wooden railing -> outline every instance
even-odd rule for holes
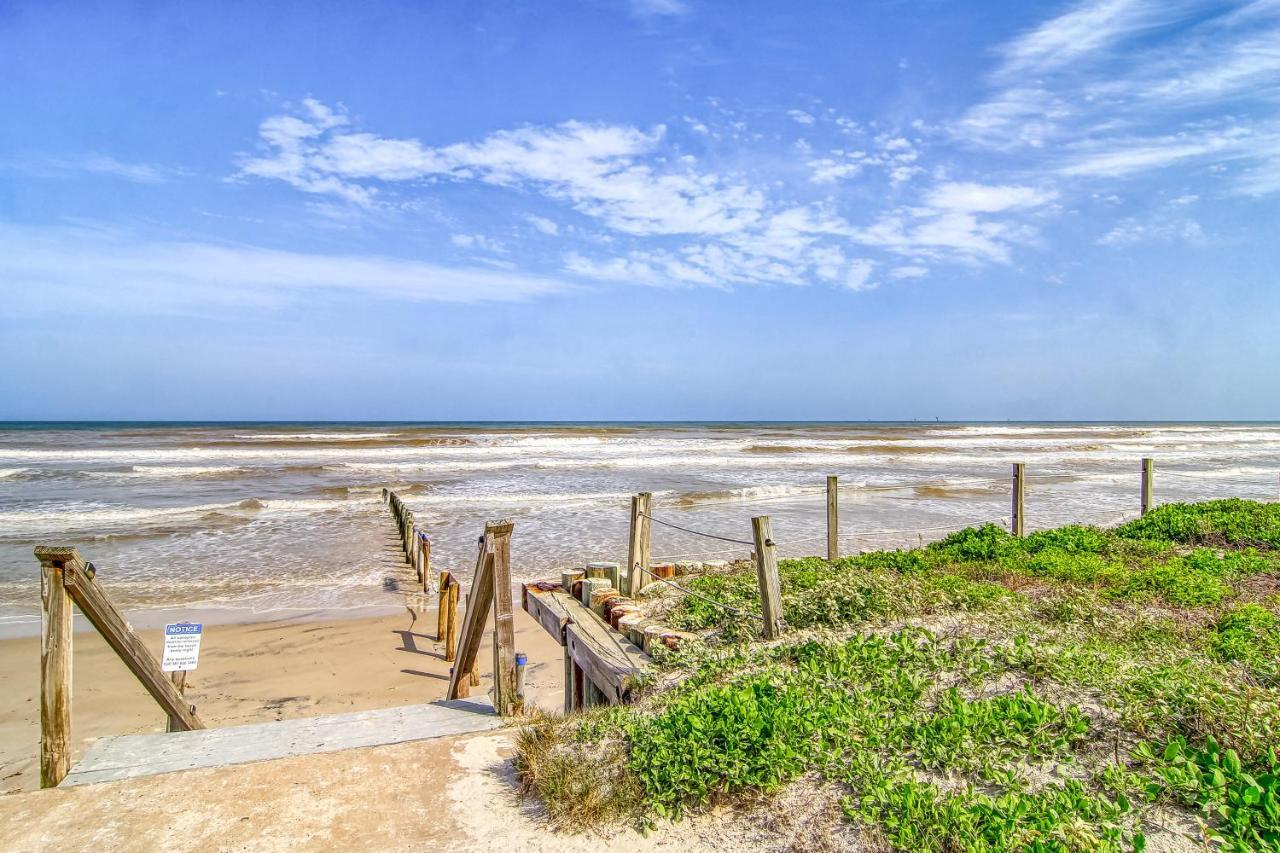
[[[82,559],[75,547],[37,546],[34,553],[41,566],[43,628],[41,650],[41,787],[57,786],[70,770],[73,621],[73,603],[81,611],[168,716],[170,731],[181,731],[205,728],[203,723],[153,655],[112,602],[96,577],[96,570]]]

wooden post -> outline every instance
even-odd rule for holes
[[[470,589],[455,661],[446,698],[455,699],[468,697],[472,671],[475,666],[488,614],[494,595],[494,555],[487,549],[492,539],[486,526],[486,535],[480,536],[476,569]]]
[[[1025,493],[1024,486],[1024,477],[1025,463],[1013,463],[1012,500],[1011,532],[1013,536],[1021,538],[1024,534],[1025,510],[1024,497]]]
[[[443,642],[448,631],[449,617],[448,599],[449,595],[448,589],[451,579],[451,574],[447,571],[441,571],[439,579],[439,585],[436,642]]]
[[[567,645],[563,650],[564,666],[564,711],[566,715],[576,710],[575,699],[575,666]]]
[[[41,564],[42,617],[40,717],[41,721],[40,772],[42,788],[56,787],[69,772],[71,761],[71,723],[73,612],[71,599],[64,586],[64,561],[43,557],[37,547],[37,555]]]
[[[187,678],[187,671],[175,671],[170,673],[170,679],[179,695],[185,697],[185,690]],[[168,732],[182,731],[181,722],[173,715],[169,715],[166,730]]]
[[[1141,494],[1141,514],[1144,515],[1154,508],[1153,494],[1154,484],[1154,458],[1142,458]]]
[[[628,584],[627,595],[636,596],[648,583],[650,579],[647,573],[651,556],[651,493],[639,493],[631,498],[630,534],[628,548]]]
[[[495,672],[494,681],[495,710],[502,716],[509,716],[519,707],[516,692],[516,669],[510,558],[510,540],[514,522],[506,520],[486,524],[486,538],[491,540],[490,549],[493,556]]]
[[[776,558],[775,544],[772,539],[771,519],[768,515],[752,518],[752,530],[756,553],[756,567],[761,598],[763,621],[763,635],[766,640],[775,639],[782,633],[782,611],[780,595],[780,583]]]
[[[839,558],[838,482],[837,476],[829,475],[826,479],[827,538],[827,560],[833,561]]]
[[[420,549],[421,567],[419,573],[424,595],[430,591],[430,583],[431,571],[430,560],[431,544],[429,535],[423,533],[420,537]]]
[[[446,662],[452,662],[456,660],[458,637],[458,620],[457,613],[460,594],[460,584],[450,576],[448,593],[445,608],[445,658]]]

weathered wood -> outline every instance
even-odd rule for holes
[[[1144,515],[1154,508],[1153,492],[1154,488],[1154,458],[1142,458],[1141,496],[1141,514]]]
[[[523,602],[524,608],[560,645],[564,644],[564,629],[570,620],[567,602],[577,603],[569,593],[558,590],[540,590],[537,584],[526,584],[524,588]]]
[[[73,614],[72,602],[64,586],[64,563],[75,555],[74,549],[36,549],[36,555],[40,560],[43,628],[41,646],[41,681],[40,712],[41,726],[40,759],[41,788],[56,787],[69,772],[71,761],[71,721]]]
[[[628,545],[627,572],[627,593],[635,597],[648,583],[650,579],[647,573],[651,557],[651,522],[650,518],[652,495],[646,492],[634,495],[631,500],[630,532]]]
[[[1013,463],[1012,500],[1011,531],[1013,536],[1020,537],[1024,536],[1025,512],[1025,463]]]
[[[582,669],[587,679],[596,685],[610,704],[624,702],[633,687],[635,676],[649,664],[650,660],[641,650],[609,628],[591,613],[581,613],[565,629],[566,647],[577,666]]]
[[[179,730],[204,729],[204,724],[179,693],[155,657],[112,603],[98,582],[89,576],[79,555],[75,554],[64,562],[64,585],[76,605],[122,660],[166,714],[173,719]]]
[[[185,691],[188,672],[184,671],[175,671],[170,673],[170,679],[179,695],[185,697]],[[166,731],[170,733],[183,730],[180,721],[175,719],[171,714],[168,718]]]
[[[438,597],[436,642],[443,642],[448,632],[449,611],[448,606],[448,587],[450,583],[451,573],[447,571],[441,571],[439,579],[439,592]]]
[[[431,553],[431,540],[429,535],[424,532],[421,536],[420,541],[420,545],[422,569],[420,573],[423,586],[423,593],[429,593],[430,589],[431,567],[430,557]]]
[[[479,541],[476,570],[471,584],[460,637],[458,652],[451,675],[447,698],[454,699],[469,695],[470,675],[475,666],[478,653],[483,637],[483,631],[494,596],[493,554],[488,550],[490,536],[486,533]]]
[[[839,558],[839,530],[838,507],[838,477],[830,474],[826,479],[827,544],[827,560],[833,561]]]
[[[514,627],[510,557],[510,544],[513,522],[505,520],[486,524],[486,537],[490,542],[488,546],[493,556],[495,670],[494,675],[494,707],[501,716],[509,716],[519,708],[519,702],[517,696]]]
[[[456,660],[458,642],[459,622],[457,613],[460,594],[460,586],[457,581],[451,578],[446,607],[445,662],[452,662]]]
[[[752,518],[752,528],[756,554],[756,567],[762,606],[763,626],[763,635],[766,640],[772,640],[780,636],[782,629],[782,611],[780,593],[780,586],[775,545],[772,539],[771,519],[768,515]]]

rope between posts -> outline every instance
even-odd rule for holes
[[[750,614],[711,598],[683,587],[665,578],[660,577],[648,569],[641,566],[637,566],[644,574],[648,575],[654,580],[663,583],[676,589],[683,593],[694,597],[719,607],[737,616],[754,616]]]
[[[717,535],[685,527],[659,519],[645,513],[640,513],[640,515],[658,524],[692,534],[712,539],[743,545],[754,546],[754,542],[749,540],[744,540]]]

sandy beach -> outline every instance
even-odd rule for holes
[[[317,621],[283,621],[206,627],[199,668],[189,675],[187,694],[209,727],[270,721],[429,702],[445,695],[450,664],[443,661],[443,645],[435,640],[436,616],[431,610],[416,619],[406,610],[399,615],[365,619]],[[164,714],[95,631],[75,633],[72,724],[76,760],[98,737],[164,731]],[[39,787],[39,637],[0,640],[0,673],[4,673],[4,695],[0,699],[0,793],[34,790]],[[561,707],[562,660],[560,647],[520,609],[516,609],[516,647],[527,654],[526,691],[527,700],[551,711]],[[472,696],[485,696],[491,682],[492,654],[488,636],[477,658],[482,684],[472,690]],[[162,643],[160,630],[144,630],[141,634],[157,655]]]

